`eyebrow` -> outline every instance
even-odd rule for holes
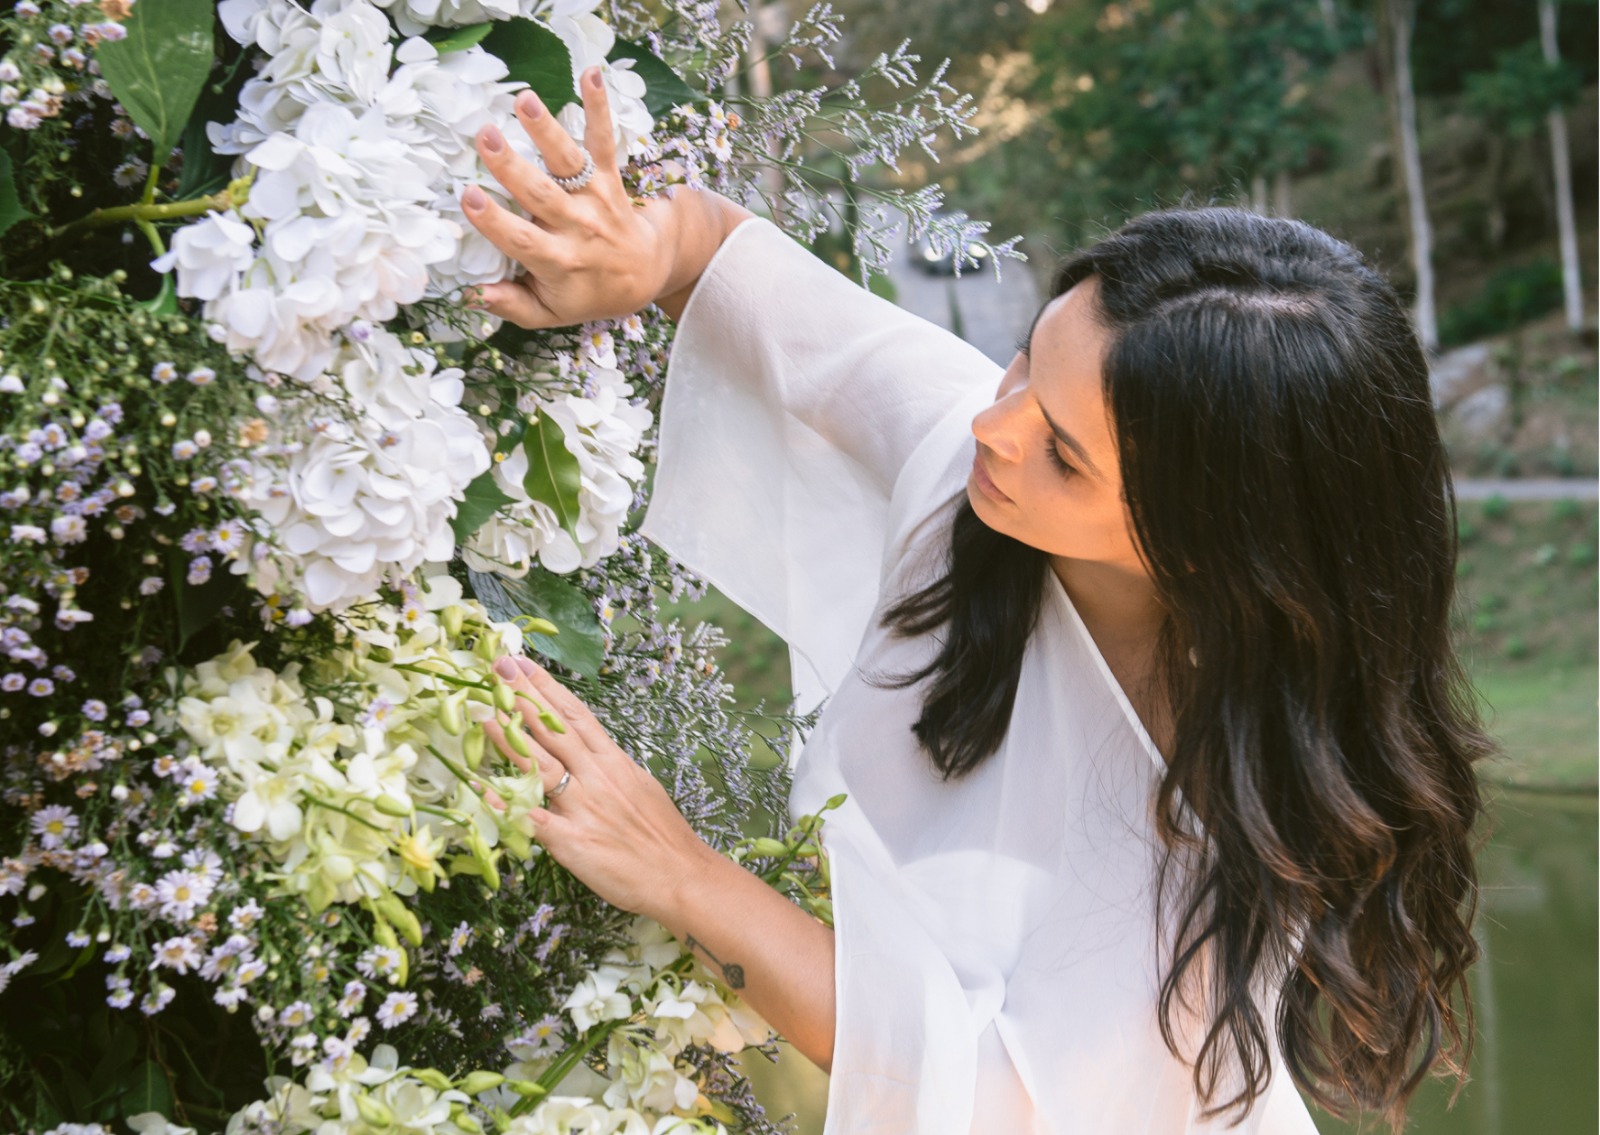
[[[1034,401],[1039,407],[1042,415],[1054,434],[1094,476],[1103,480],[1103,476],[1079,441],[1058,424],[1035,395]],[[1040,307],[1033,320],[1024,339],[1024,354],[1031,360],[1032,337],[1047,304]]]

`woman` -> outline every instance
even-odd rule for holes
[[[680,323],[662,414],[660,468],[645,532],[777,630],[792,645],[797,687],[830,700],[799,761],[791,806],[800,814],[841,790],[849,797],[824,830],[835,878],[835,934],[702,845],[659,788],[548,673],[503,659],[504,672],[574,727],[562,736],[531,726],[550,800],[534,814],[549,852],[613,904],[657,918],[714,966],[738,966],[746,998],[801,1051],[831,1072],[828,1132],[1312,1132],[1294,1083],[1325,1107],[1377,1109],[1396,1121],[1429,1066],[1465,1058],[1474,871],[1469,840],[1481,807],[1471,762],[1487,752],[1447,637],[1455,554],[1452,500],[1420,350],[1393,291],[1352,250],[1308,226],[1225,209],[1149,213],[1070,261],[1004,375],[966,344],[853,286],[766,222],[708,192],[635,206],[620,187],[603,91],[586,75],[582,90],[595,173],[558,184],[485,130],[483,160],[535,221],[522,221],[469,189],[466,215],[529,274],[482,290],[485,308],[530,328],[619,315],[654,301]],[[550,171],[579,173],[583,152],[526,93],[517,111]]]

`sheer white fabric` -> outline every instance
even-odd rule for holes
[[[882,608],[941,569],[948,523],[973,459],[970,419],[993,398],[1002,370],[965,342],[856,286],[764,219],[747,220],[730,235],[696,287],[680,322],[662,412],[659,469],[643,532],[762,620],[790,643],[798,694],[829,701],[798,759],[790,810],[809,813],[840,791],[849,799],[824,828],[834,879],[838,1015],[825,1135],[966,1135],[970,1132],[1153,1135],[1229,1130],[1225,1119],[1202,1120],[1189,1069],[1161,1041],[1155,1011],[1160,955],[1153,896],[1156,841],[1150,807],[1162,760],[1056,577],[1047,571],[1047,602],[1026,654],[1013,717],[1001,750],[964,780],[941,782],[912,736],[920,689],[889,689],[869,679],[910,671],[932,655],[932,640],[892,638],[877,623]],[[1235,1131],[1265,1135],[1312,1135],[1313,1124],[1280,1067],[1268,1096]]]

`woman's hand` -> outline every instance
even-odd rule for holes
[[[486,722],[485,729],[504,754],[526,772],[536,762],[547,794],[546,807],[531,810],[539,841],[556,860],[612,905],[665,922],[670,921],[678,898],[718,857],[687,823],[661,784],[612,742],[586,705],[530,659],[506,656],[496,664],[496,670],[515,690],[533,760],[519,756],[504,738],[505,724]],[[541,706],[565,729],[559,733],[540,720]],[[571,779],[558,795],[549,795],[569,772]]]
[[[497,127],[488,124],[477,133],[477,149],[487,169],[532,219],[524,219],[497,204],[477,186],[469,186],[460,198],[466,218],[503,252],[527,269],[519,278],[477,287],[473,305],[527,329],[549,328],[626,315],[657,301],[668,316],[677,319],[693,286],[727,233],[751,213],[714,193],[678,187],[672,197],[630,199],[621,179],[607,97],[598,67],[583,73],[579,88],[585,113],[585,144],[596,170],[582,190],[564,191],[539,167],[516,154]],[[514,106],[519,121],[554,176],[574,176],[583,168],[582,150],[530,89],[518,94]]]

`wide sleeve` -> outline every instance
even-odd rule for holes
[[[703,576],[790,644],[796,696],[807,706],[834,690],[848,671],[876,602],[894,491],[909,458],[931,431],[996,386],[1002,369],[965,341],[856,285],[764,218],[751,218],[729,233],[694,288],[678,326],[665,384],[653,494],[641,531],[653,542]]]

